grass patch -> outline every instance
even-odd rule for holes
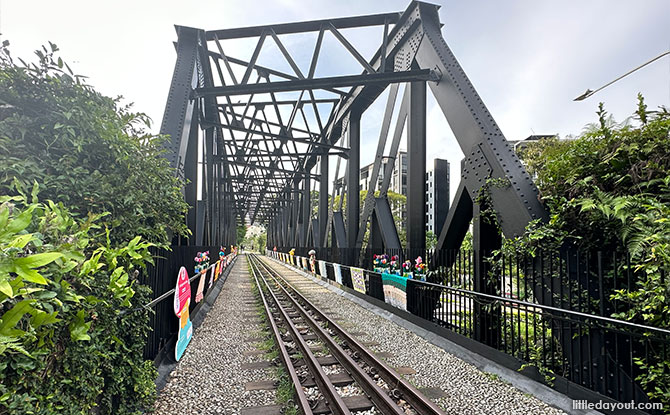
[[[283,414],[288,415],[297,415],[299,414],[298,410],[293,403],[292,403],[296,392],[293,384],[289,376],[283,368],[277,368],[277,375],[279,379],[276,395],[277,402],[284,406]]]
[[[483,372],[484,376],[485,376],[489,379],[495,381],[501,381],[499,375],[493,373],[487,372]]]

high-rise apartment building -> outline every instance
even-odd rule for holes
[[[432,168],[426,174],[426,230],[439,234],[446,218],[449,207],[449,161],[441,159],[434,159]],[[378,177],[378,183],[374,190],[379,188],[386,174],[391,174],[391,179],[389,190],[398,194],[407,195],[407,167],[408,157],[406,151],[399,151],[392,166],[389,159],[383,159]],[[372,187],[370,183],[373,167],[372,163],[361,168],[360,173],[359,190],[370,190]],[[406,210],[399,214],[402,223],[397,224],[402,227],[406,220]]]
[[[450,178],[449,161],[437,158],[433,160],[433,167],[426,174],[426,231],[430,231],[438,236],[446,219],[449,208],[450,198]]]
[[[407,196],[407,175],[408,157],[406,151],[399,151],[395,159],[395,161],[391,180],[390,189],[393,192]]]

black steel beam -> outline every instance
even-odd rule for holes
[[[413,250],[425,250],[426,220],[425,207],[426,195],[426,82],[413,82],[408,86],[410,99],[409,112],[407,149],[408,157],[407,188],[407,248]]]
[[[375,222],[379,229],[379,233],[383,242],[384,249],[389,250],[400,250],[402,247],[398,234],[394,218],[387,198],[376,198],[375,209],[374,213],[375,217]]]
[[[310,140],[309,138],[297,137],[282,134],[278,134],[245,128],[228,124],[224,124],[203,120],[200,124],[204,127],[208,127],[215,126],[231,130],[249,133],[252,134],[266,136],[275,139],[289,141],[293,141],[299,143],[309,144],[314,146],[332,149],[344,152],[349,150],[345,148],[336,146],[323,142]],[[267,141],[267,138],[262,138],[260,139],[226,139],[223,143],[242,142],[248,142]]]
[[[237,114],[234,110],[231,110],[224,107],[230,106],[227,104],[221,104],[220,106],[225,108],[223,110],[226,114],[239,116],[241,118],[252,121],[256,125],[265,125],[269,127],[286,128],[286,126],[282,124],[274,122],[269,121],[265,119],[261,120],[250,116]],[[319,136],[316,134],[314,134],[310,131],[292,126],[287,129],[293,133],[297,132],[305,134],[309,136]],[[265,105],[260,106],[256,104],[250,104],[257,108],[264,109]]]
[[[291,80],[295,80],[300,79],[296,76],[292,75],[270,68],[265,67],[257,64],[254,64],[252,67],[258,71],[264,73],[268,75],[273,75],[282,78]],[[216,52],[210,51],[209,55],[216,58],[227,59],[229,62],[237,64],[245,67],[250,65],[250,62],[239,59],[232,57],[227,57]],[[342,96],[347,94],[346,92],[340,91],[336,89],[327,89],[328,91]]]
[[[319,31],[324,24],[332,24],[335,28],[340,29],[374,26],[384,25],[386,22],[393,23],[397,22],[401,14],[398,12],[340,18],[307,21],[301,22],[275,24],[238,28],[215,30],[206,32],[206,40],[223,39],[234,39],[261,36],[267,29],[272,29],[278,35],[284,34],[301,33]]]
[[[225,96],[297,91],[357,86],[364,85],[380,85],[385,86],[392,83],[420,81],[435,81],[440,78],[430,69],[421,69],[408,71],[377,73],[361,75],[351,75],[309,79],[302,79],[287,81],[280,81],[264,83],[245,84],[207,88],[198,88],[194,90],[194,97],[213,96]]]
[[[198,202],[197,198],[198,170],[199,166],[198,159],[198,135],[199,131],[197,122],[192,122],[190,128],[184,161],[184,176],[186,180],[185,191],[184,190],[185,200],[189,206],[187,217],[187,225],[192,235],[188,242],[189,245],[196,245],[196,241],[202,237],[198,232]],[[194,114],[198,112],[197,104],[193,109]]]
[[[275,159],[280,158],[299,159],[302,157],[311,155],[313,153],[302,152],[297,153],[288,153],[275,155],[273,154],[243,154],[241,155],[229,154],[217,158],[219,159],[223,158],[230,159],[243,157],[245,159]],[[344,153],[340,152],[330,152],[331,155],[343,156],[349,156]]]
[[[347,247],[352,249],[356,248],[356,240],[358,235],[360,216],[360,205],[359,207],[360,193],[359,187],[360,179],[360,129],[361,113],[357,111],[352,111],[349,118],[348,129],[349,139],[350,155],[347,165],[347,181],[348,185],[347,194],[346,219],[347,241]],[[358,259],[358,255],[352,251],[350,257],[346,260],[352,265],[356,265],[354,262]],[[374,187],[377,183],[371,183],[371,189],[374,193]]]
[[[319,239],[315,241],[315,246],[325,247],[327,243],[327,232],[328,210],[328,192],[329,188],[328,184],[329,172],[329,161],[328,152],[324,151],[321,156],[320,163],[320,175],[319,192],[318,215],[318,235]]]
[[[311,99],[303,99],[299,102],[302,104],[310,104],[314,103],[319,104],[337,104],[340,99],[338,98],[317,98],[313,100]],[[298,104],[298,100],[277,100],[276,103],[278,105],[294,105]],[[250,105],[255,106],[253,105],[260,106],[273,105],[274,103],[270,101],[253,101]],[[220,107],[230,107],[228,106],[237,107],[244,106],[248,105],[247,103],[237,102],[238,103],[224,104],[219,104]]]
[[[430,87],[466,158],[463,176],[471,199],[475,199],[478,192],[488,177],[509,179],[510,186],[502,188],[496,187],[490,190],[493,207],[500,215],[503,234],[510,239],[523,234],[528,223],[534,219],[548,220],[548,215],[540,199],[537,189],[482,100],[443,38],[436,6],[424,3],[417,3],[417,15],[421,20],[421,25],[424,35],[416,54],[415,61],[418,66],[424,68],[434,68],[443,75],[439,83],[429,83]]]
[[[300,242],[302,246],[307,246],[308,232],[309,224],[311,220],[311,202],[310,181],[309,177],[305,177],[303,181],[302,195],[301,200],[302,209],[301,214],[301,221],[302,225],[301,230],[301,237]]]
[[[198,58],[198,51],[197,47],[199,33],[198,29],[176,26],[178,35],[177,50],[177,58],[168,96],[165,110],[160,130],[161,134],[169,135],[170,139],[165,145],[167,150],[165,154],[172,168],[177,170],[179,175],[183,177],[183,168],[191,127],[193,112],[194,100],[190,99],[191,90],[198,85],[193,83],[196,69],[196,62]]]
[[[448,211],[447,217],[443,226],[439,231],[438,241],[436,247],[437,250],[458,250],[469,228],[470,220],[473,216],[473,203],[462,181],[461,181],[457,189],[453,204]],[[445,264],[449,268],[453,263],[448,262]],[[455,256],[447,259],[455,260]]]
[[[332,217],[332,226],[334,234],[335,243],[332,247],[343,248],[347,248],[347,240],[345,226],[343,216],[341,211],[334,211]]]
[[[276,167],[266,166],[258,164],[248,163],[242,161],[236,160],[229,160],[228,163],[230,164],[243,166],[257,169],[269,171],[275,173],[275,172],[284,173],[291,175],[296,174],[302,176],[309,176],[314,178],[318,178],[318,175],[313,175],[310,173],[305,173],[305,172],[289,170]]]
[[[383,62],[394,59],[399,50],[405,48],[402,59],[399,63],[404,65],[409,69],[419,42],[421,38],[421,21],[418,17],[417,2],[413,2],[399,19],[387,37],[387,43],[393,47],[380,47],[370,62],[372,67],[379,71]],[[385,87],[378,84],[355,86],[344,99],[334,108],[324,129],[324,134],[329,138],[330,142],[336,142],[342,134],[343,121],[352,109],[356,108],[362,112],[384,91]],[[306,167],[310,167],[316,165],[316,157],[311,157],[307,162]],[[383,59],[381,56],[383,51],[387,55]]]
[[[367,229],[367,223],[374,209],[375,203],[375,198],[374,196],[377,185],[386,146],[387,139],[399,87],[399,84],[393,84],[390,89],[378,141],[376,154],[373,165],[373,169],[370,178],[370,183],[375,184],[369,189],[364,202],[363,211],[360,220],[358,232],[354,247],[360,249]],[[391,172],[386,171],[383,177],[391,176]],[[395,158],[395,153],[391,155]]]
[[[297,181],[292,185],[294,186],[292,190],[289,189],[292,200],[292,238],[292,244],[299,243],[299,230],[298,228],[300,212],[300,195],[299,182]]]

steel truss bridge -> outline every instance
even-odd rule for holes
[[[454,201],[439,234],[437,250],[458,249],[472,221],[474,252],[479,252],[473,268],[474,291],[494,297],[498,283],[487,276],[490,266],[480,254],[500,247],[501,238],[521,235],[530,221],[548,219],[533,182],[442,36],[437,5],[414,1],[402,12],[210,31],[177,26],[176,62],[160,133],[170,135],[165,154],[177,174],[185,179],[184,198],[191,207],[186,219],[193,236],[181,244],[210,245],[235,242],[236,226],[245,221],[264,224],[268,231],[268,246],[294,247],[341,248],[351,253],[342,262],[356,266],[368,224],[370,231],[368,246],[379,252],[392,249],[425,250],[426,101],[430,89],[463,152],[461,176]],[[402,248],[387,196],[391,174],[384,174],[377,196],[370,190],[360,208],[361,121],[368,107],[388,89],[384,115],[375,121],[381,125],[370,183],[378,183],[383,158],[393,162],[405,130],[408,153],[406,246]],[[631,344],[608,341],[599,331],[576,337],[555,327],[553,334],[561,344],[569,366],[581,367],[581,355],[572,350],[589,350],[596,356],[615,361]],[[322,66],[336,66],[328,62],[333,42],[361,67],[353,74],[318,75]],[[492,315],[480,307],[475,310],[475,337],[495,347],[499,315]],[[349,28],[378,28],[379,46],[369,58],[345,36]],[[535,298],[551,298],[556,292],[555,281],[540,281],[532,288]],[[242,39],[252,52],[248,60],[233,56],[231,43]],[[288,37],[310,43],[315,37],[314,48],[290,54]],[[478,219],[483,209],[494,210],[501,228]],[[279,52],[273,64],[260,65],[262,52],[270,47]],[[336,204],[330,195],[346,195],[347,205]],[[612,370],[621,378],[631,378],[620,365]],[[635,396],[637,385],[620,396]],[[332,167],[336,179],[329,193]],[[500,179],[497,186],[488,186],[489,179]],[[312,200],[313,190],[318,190],[318,200]],[[337,180],[341,167],[345,180]],[[484,188],[487,197],[478,197]]]
[[[400,248],[400,241],[386,196],[391,174],[385,175],[378,198],[370,191],[360,211],[359,188],[361,120],[366,110],[385,90],[389,90],[370,183],[378,182],[382,158],[395,158],[406,124],[408,154],[407,249],[425,249],[426,95],[430,88],[465,155],[457,197],[439,237],[438,248],[457,248],[480,207],[474,200],[488,178],[508,178],[510,186],[491,189],[491,202],[498,213],[505,236],[519,235],[530,220],[547,218],[538,198],[538,191],[443,38],[437,5],[413,1],[404,12],[210,31],[178,26],[177,60],[160,133],[171,135],[167,153],[173,168],[188,181],[184,196],[191,207],[187,221],[193,236],[188,243],[200,245],[234,239],[235,224],[246,219],[268,225],[268,245],[326,247],[330,238],[332,247],[360,249],[367,226],[371,222],[370,243],[376,248]],[[330,35],[360,64],[360,74],[317,77],[317,66],[329,53],[323,40]],[[346,28],[380,27],[379,47],[371,58],[366,58],[344,35]],[[307,71],[289,51],[281,36],[313,38],[317,34]],[[344,186],[335,186],[335,193],[346,194],[346,212],[328,200],[331,158],[336,157],[335,171],[344,170]],[[255,42],[250,60],[241,60],[226,52],[230,41],[241,39]],[[263,47],[277,47],[281,56],[274,68],[258,64]],[[493,231],[476,223],[475,245],[497,240],[482,234]],[[319,189],[317,217],[312,218],[311,188]],[[400,84],[407,84],[399,98]],[[203,196],[198,201],[198,182]],[[291,67],[289,73],[276,68]],[[390,151],[384,155],[390,137]]]

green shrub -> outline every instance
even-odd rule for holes
[[[139,414],[150,408],[155,398],[155,370],[151,362],[144,361],[142,354],[149,328],[147,311],[140,307],[151,299],[150,289],[136,281],[138,273],[150,259],[149,246],[168,244],[174,235],[187,235],[184,218],[187,207],[180,192],[182,184],[161,154],[164,137],[147,134],[148,118],[119,105],[120,100],[100,95],[58,57],[55,44],[37,51],[38,63],[13,62],[5,43],[0,49],[0,167],[0,414]],[[28,196],[24,190],[32,186],[33,192]]]
[[[145,114],[131,112],[129,106],[120,107],[120,98],[113,99],[102,95],[84,83],[82,77],[73,75],[66,63],[55,55],[58,48],[51,43],[49,48],[36,51],[39,59],[36,64],[15,64],[6,47],[0,50],[0,159],[0,194],[10,194],[14,180],[20,180],[26,187],[37,181],[40,185],[40,197],[62,203],[80,217],[107,212],[111,214],[101,220],[110,228],[112,242],[129,241],[138,234],[155,243],[162,244],[169,243],[172,235],[187,233],[183,217],[187,207],[181,193],[181,184],[161,154],[165,137],[149,134],[144,129],[149,126],[149,118]]]
[[[522,156],[530,172],[537,175],[537,184],[552,216],[547,224],[532,223],[524,236],[514,241],[508,241],[506,248],[536,252],[536,247],[555,248],[567,243],[584,250],[596,250],[617,252],[621,258],[630,253],[630,265],[621,260],[616,274],[621,278],[630,274],[634,280],[629,288],[614,291],[608,300],[616,300],[624,305],[613,317],[666,329],[670,328],[670,286],[667,281],[670,270],[670,114],[665,107],[655,111],[648,111],[642,97],[638,95],[638,108],[632,119],[623,124],[615,124],[600,104],[597,123],[589,126],[581,136],[573,140],[547,140],[529,145]],[[670,364],[664,355],[651,353],[647,359],[635,358],[643,373],[636,379],[645,389],[651,401],[663,402],[670,409],[670,375],[666,369]]]
[[[147,311],[132,311],[149,300],[149,290],[135,282],[136,273],[150,257],[148,248],[153,245],[138,238],[112,249],[111,244],[97,245],[91,241],[105,238],[98,224],[100,216],[90,216],[84,220],[75,219],[62,205],[51,202],[38,203],[34,196],[31,203],[26,196],[1,196],[0,204],[0,414],[89,414],[94,407],[100,414],[138,414],[151,405],[155,394],[154,380],[156,373],[152,363],[143,361],[142,352],[147,332]]]

